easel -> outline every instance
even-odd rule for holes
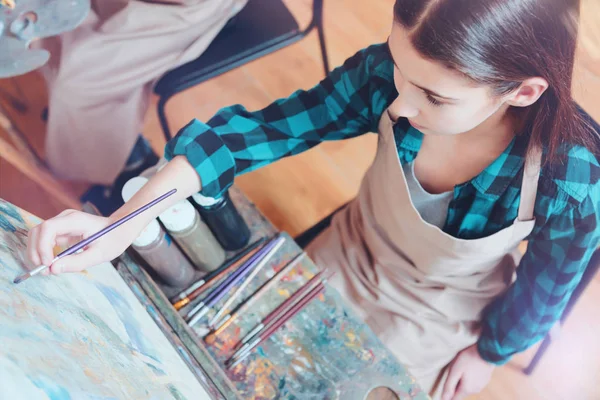
[[[65,185],[55,178],[44,164],[32,150],[22,134],[8,116],[0,103],[0,127],[8,136],[12,144],[7,140],[0,136],[0,157],[7,161],[27,177],[39,185],[51,196],[68,208],[75,209],[81,209],[81,204],[78,198],[71,194],[70,190]]]

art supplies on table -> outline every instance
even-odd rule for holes
[[[227,362],[228,368],[232,368],[242,361],[258,346],[272,335],[299,312],[316,297],[320,294],[322,294],[325,288],[322,282],[320,282],[295,303],[285,312],[279,315],[275,321],[264,329],[256,334],[251,340],[251,341],[239,349]]]
[[[219,321],[221,316],[228,310],[231,305],[241,294],[244,290],[252,281],[255,277],[271,260],[274,255],[284,243],[285,239],[280,236],[274,241],[274,245],[257,261],[257,264],[251,267],[252,269],[248,276],[244,280],[242,284],[229,294],[227,301],[224,304],[220,305],[220,309],[209,323],[209,326],[214,327],[217,321]]]
[[[225,252],[216,240],[208,226],[202,220],[198,212],[188,200],[182,200],[159,215],[159,219],[163,224],[169,233],[177,242],[180,247],[198,269],[207,272],[216,270],[225,260]]]
[[[204,221],[219,242],[223,249],[230,251],[236,251],[241,249],[249,243],[251,235],[250,229],[233,202],[228,191],[218,198],[213,198],[204,196],[199,193],[192,196],[194,203],[197,207]],[[141,176],[149,179],[168,164],[164,158],[159,161],[157,165],[143,172]]]
[[[103,229],[57,255],[49,265],[45,265],[39,266],[33,270],[16,278],[13,283],[17,284],[41,272],[53,264],[60,259],[64,257],[78,252],[98,239],[135,217],[167,198],[171,196],[177,192],[177,190],[173,189],[154,200],[123,217]]]
[[[162,228],[156,219],[153,219],[133,242],[132,247],[144,260],[153,271],[167,284],[176,287],[184,287],[190,284],[194,279],[194,269],[192,265],[176,246],[174,246],[171,239]],[[134,178],[126,183],[122,190],[122,197],[125,202],[129,201],[146,183],[148,179],[142,178]]]
[[[275,252],[278,247],[282,245],[282,237],[275,237],[268,242],[265,246],[258,251],[229,276],[225,279],[209,294],[187,314],[187,319],[190,326],[192,326],[208,313],[210,309],[224,297],[228,294],[230,290],[243,280],[249,274],[255,276],[250,272],[259,267],[263,267],[266,263],[262,259],[269,259]]]
[[[231,313],[224,316],[219,323],[216,324],[215,329],[207,339],[210,342],[213,337],[218,335],[226,329],[230,324],[234,322],[268,291],[274,287],[279,281],[299,264],[305,257],[307,253],[300,253],[291,261],[286,264],[286,266],[276,273],[273,277],[268,280],[261,286],[257,290],[235,309]]]
[[[234,349],[236,351],[245,346],[257,333],[271,325],[279,316],[284,314],[288,310],[293,307],[294,304],[308,292],[321,283],[321,276],[323,272],[321,271],[316,274],[300,288],[284,301],[265,317],[247,334],[242,338]]]
[[[231,200],[228,191],[223,196],[217,199],[206,197],[198,193],[192,196],[194,201],[198,206],[200,213],[210,228],[221,245],[224,249],[234,251],[242,248],[250,241],[250,231],[248,226]]]
[[[411,393],[411,399],[423,399],[413,381],[367,327],[355,318],[351,310],[344,307],[335,292],[328,289],[324,294],[303,305],[300,300],[309,301],[308,293],[326,277],[300,250],[289,235],[279,233],[235,187],[230,190],[231,198],[250,229],[253,242],[262,237],[275,238],[280,235],[286,240],[268,262],[251,280],[247,279],[252,271],[247,271],[225,291],[214,291],[232,278],[259,253],[257,249],[251,251],[234,267],[211,279],[211,275],[197,277],[195,283],[181,294],[163,285],[156,286],[128,257],[123,259],[123,267],[142,283],[150,299],[149,306],[161,310],[170,330],[177,332],[192,352],[211,372],[211,382],[221,383],[224,392],[233,384],[236,389],[235,394],[224,398],[264,399],[334,399],[345,384],[354,384],[353,376],[373,369],[379,375],[395,377],[398,388]],[[249,345],[258,346],[245,349],[238,364],[227,370],[226,362],[234,354],[236,346],[261,321],[267,323],[250,337]],[[207,312],[199,322],[190,326],[188,315],[201,302],[210,303],[209,295],[224,294]],[[209,341],[208,322],[224,308],[219,326],[237,315],[227,329],[223,329]],[[247,281],[245,287],[228,307],[223,307],[237,288]],[[282,313],[270,323],[264,319],[283,303],[287,304],[279,309]],[[188,297],[193,297],[197,293],[194,299],[182,302],[178,313],[169,298],[176,303]],[[272,278],[274,283],[266,289],[262,289]],[[267,339],[256,345],[252,342],[260,338]],[[226,374],[225,382],[219,379],[224,370]],[[276,333],[266,337],[268,328]],[[285,329],[277,328],[277,324],[285,324]],[[263,243],[260,249],[264,252],[267,245]],[[287,268],[292,260],[295,268]],[[210,283],[200,283],[205,277]],[[228,253],[229,259],[237,253]]]
[[[204,276],[190,287],[171,299],[171,301],[176,310],[179,310],[191,302],[207,289],[211,286],[210,285],[232,270],[236,268],[262,246],[266,242],[266,238],[261,238],[233,257],[223,263],[223,265],[216,270]]]
[[[162,228],[157,220],[152,220],[136,239],[132,242],[132,247],[144,260],[153,271],[166,283],[174,287],[184,287],[190,284],[194,279],[194,267],[172,242],[172,240]]]

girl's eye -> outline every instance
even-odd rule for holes
[[[445,103],[443,103],[437,100],[433,97],[431,95],[427,94],[426,96],[429,103],[435,106],[441,106]]]

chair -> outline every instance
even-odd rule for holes
[[[196,59],[172,70],[165,74],[155,85],[154,92],[159,96],[158,107],[158,115],[165,138],[168,142],[172,137],[165,114],[165,106],[169,98],[186,89],[201,83],[296,42],[308,35],[313,29],[317,30],[319,39],[325,74],[329,73],[329,66],[324,37],[322,13],[323,5],[323,0],[313,0],[313,17],[308,27],[302,30],[297,22],[282,0],[248,0],[247,5],[234,17],[228,23],[203,54]]]

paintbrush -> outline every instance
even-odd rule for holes
[[[236,285],[251,271],[250,277],[246,280],[251,280],[266,263],[262,261],[268,259],[273,255],[275,250],[282,244],[284,239],[281,237],[273,239],[250,260],[232,275],[236,274],[232,279],[216,288],[211,294],[191,311],[190,314],[194,313],[189,322],[190,326],[194,325],[201,318]]]
[[[266,245],[256,253],[236,271],[226,278],[204,299],[189,312],[187,316],[189,325],[192,326],[208,312],[213,305],[214,305],[248,273],[262,259],[263,255],[269,252],[272,247],[276,244],[278,238],[274,238]]]
[[[215,331],[210,336],[218,335],[222,332],[241,315],[248,309],[265,293],[269,290],[302,261],[306,255],[306,253],[300,253],[283,268],[274,275],[271,279],[266,282],[258,289],[243,303],[232,313],[225,316],[217,326]]]
[[[271,336],[286,323],[308,305],[312,300],[323,292],[325,288],[324,283],[320,283],[315,287],[304,297],[299,301],[268,328],[257,336],[252,342],[248,343],[248,346],[237,351],[227,362],[228,368],[232,368],[242,361],[257,347]]]
[[[29,272],[18,277],[13,282],[17,284],[33,276],[38,274],[62,258],[73,254],[83,249],[88,246],[93,242],[133,218],[157,204],[177,192],[177,189],[173,189],[154,200],[125,216],[84,240],[62,252],[55,257],[49,265],[42,265]]]
[[[250,274],[244,281],[231,295],[226,302],[222,305],[220,309],[209,323],[209,326],[213,327],[218,322],[220,318],[236,299],[243,291],[249,284],[262,268],[270,261],[273,256],[285,242],[285,237],[279,237],[274,245],[262,258],[254,268]]]
[[[307,282],[271,312],[242,339],[235,348],[236,352],[241,347],[246,347],[248,342],[255,337],[255,335],[278,319],[279,316],[283,314],[288,310],[302,297],[316,286],[321,283],[321,277],[324,271],[320,271]]]
[[[283,325],[292,318],[317,296],[323,292],[325,288],[324,283],[320,283],[283,314],[267,328],[258,334],[252,341],[242,348],[237,351],[228,361],[227,364],[230,364],[235,361],[231,367],[235,366],[247,356],[249,355],[251,351],[267,339]]]
[[[224,262],[222,266],[206,275],[193,285],[176,296],[171,300],[176,310],[179,310],[199,296],[203,292],[210,287],[210,285],[232,269],[238,267],[241,262],[245,261],[246,257],[251,256],[253,251],[254,251],[266,241],[266,238],[261,238],[249,246],[244,250],[230,259]]]
[[[187,313],[185,319],[189,322],[194,315],[201,309],[204,307],[205,303],[219,292],[224,287],[229,284],[232,280],[236,280],[240,275],[245,273],[247,268],[253,265],[256,260],[269,249],[275,239],[272,239],[248,258],[235,270],[230,274],[220,281],[212,291],[190,310]]]

